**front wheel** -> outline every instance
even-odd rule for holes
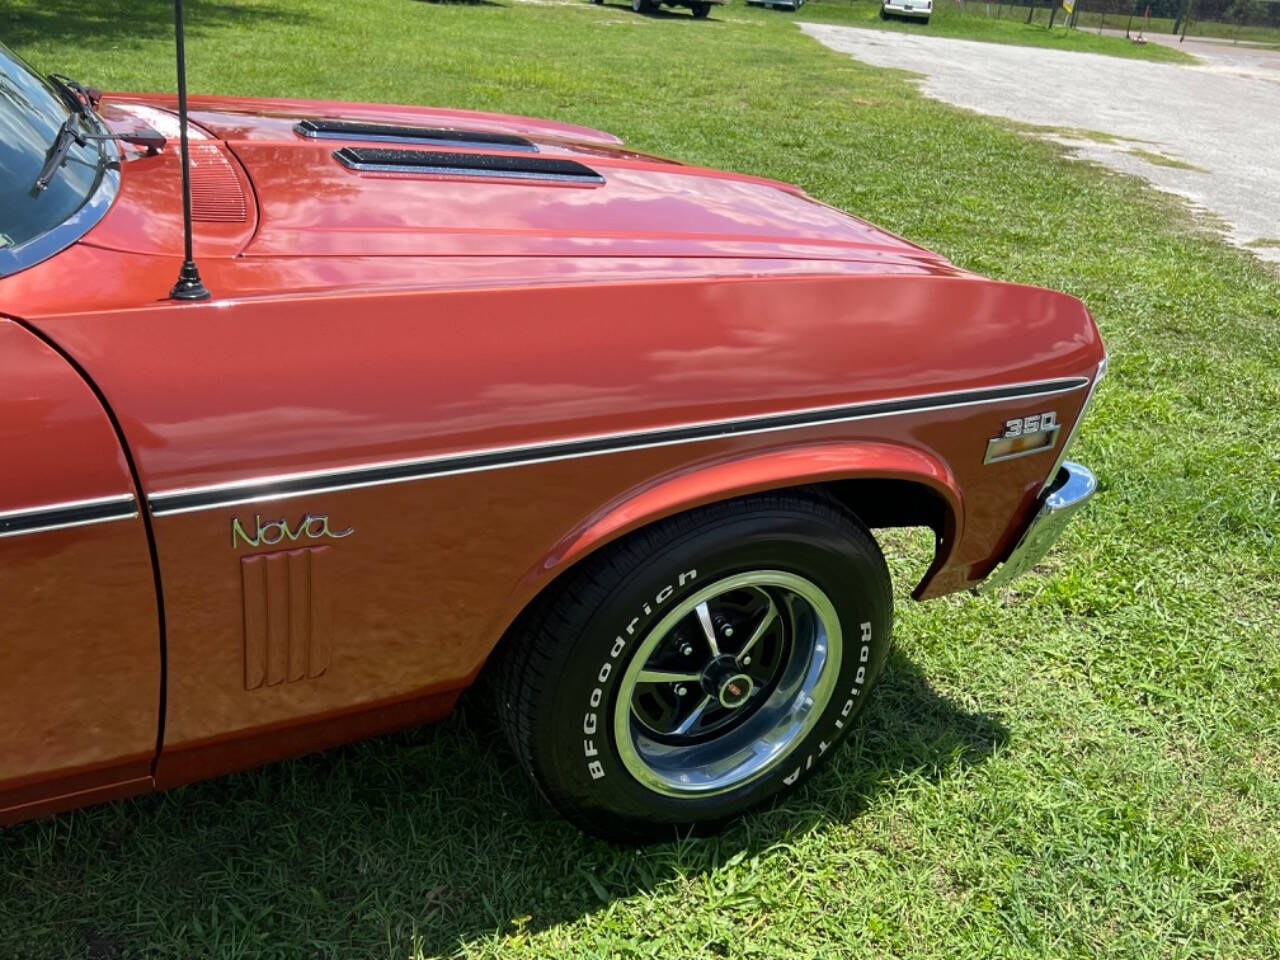
[[[499,684],[501,718],[520,762],[552,805],[584,830],[608,838],[632,841],[672,835],[675,827],[715,825],[806,779],[848,733],[887,657],[893,608],[888,572],[875,541],[857,519],[824,495],[806,492],[758,495],[704,507],[640,530],[585,561],[532,608],[506,640]]]
[[[693,18],[707,18],[710,12],[711,4],[704,2],[694,2],[690,4]]]

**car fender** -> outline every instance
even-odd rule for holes
[[[959,540],[963,521],[962,496],[950,468],[930,452],[900,444],[880,442],[827,442],[784,447],[743,456],[700,463],[672,474],[656,476],[642,486],[630,489],[602,506],[553,545],[519,582],[489,638],[494,645],[530,601],[559,575],[590,554],[626,534],[664,518],[709,503],[773,489],[846,480],[903,480],[919,483],[939,494],[947,509],[947,551]],[[929,573],[946,561],[941,546]]]

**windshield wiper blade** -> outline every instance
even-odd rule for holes
[[[100,90],[92,86],[86,86],[71,78],[61,74],[49,74],[46,78],[56,89],[70,108],[82,115],[95,111],[102,95]]]
[[[67,117],[61,126],[51,148],[50,153],[34,183],[34,192],[38,194],[46,189],[53,176],[63,163],[72,145],[78,143],[82,146],[84,142],[74,126],[78,119],[78,115],[73,113]]]

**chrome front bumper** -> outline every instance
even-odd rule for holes
[[[1082,465],[1068,461],[1062,464],[1054,481],[1040,500],[1040,506],[1010,554],[976,589],[980,592],[988,592],[1005,584],[1024,573],[1038,563],[1056,541],[1072,516],[1096,492],[1097,480],[1093,473]]]

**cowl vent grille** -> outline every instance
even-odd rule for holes
[[[247,217],[247,208],[244,190],[234,168],[217,145],[210,144],[190,144],[191,212],[193,221],[206,222],[243,223]]]
[[[333,139],[412,143],[441,146],[470,147],[538,152],[536,145],[524,137],[496,132],[401,125],[359,121],[308,119],[299,122],[293,128],[296,133],[310,139]]]
[[[572,160],[554,158],[370,148],[344,147],[332,154],[339,162],[351,169],[363,172],[440,175],[454,177],[494,178],[531,181],[549,181],[595,185],[604,183],[604,178],[591,168]]]

